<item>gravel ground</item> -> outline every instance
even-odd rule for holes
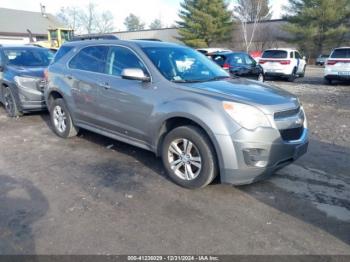
[[[270,82],[298,95],[307,112],[310,130],[310,148],[308,154],[290,166],[281,170],[271,179],[248,186],[236,187],[228,185],[213,184],[204,189],[193,191],[182,189],[168,180],[160,162],[152,153],[85,131],[78,137],[68,140],[61,140],[52,133],[49,126],[49,119],[46,113],[28,115],[18,119],[8,119],[0,107],[0,254],[187,254],[191,253],[222,254],[350,254],[350,85],[327,86],[322,84],[322,69],[310,67],[305,78],[292,83],[277,81]]]

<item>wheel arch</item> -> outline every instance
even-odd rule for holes
[[[222,158],[220,149],[218,144],[213,133],[211,132],[210,128],[201,121],[187,116],[180,115],[178,116],[173,116],[169,117],[163,121],[158,131],[157,136],[155,143],[155,152],[157,156],[161,156],[162,145],[164,141],[165,136],[172,130],[178,127],[183,126],[190,125],[195,126],[201,129],[204,133],[208,139],[214,151],[215,157],[219,170],[222,165]]]

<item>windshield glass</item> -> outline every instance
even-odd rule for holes
[[[72,40],[72,31],[66,30],[62,30],[61,32],[61,36],[64,41],[68,41]]]
[[[341,48],[343,49],[335,49],[332,54],[331,57],[332,58],[350,58],[350,47],[349,49],[345,48]]]
[[[33,48],[26,48],[28,49],[23,48],[23,49],[16,48],[14,49],[5,49],[4,52],[7,59],[7,64],[9,65],[29,67],[44,67],[48,66],[53,58],[54,54],[53,52],[47,49]]]
[[[262,58],[273,58],[280,59],[287,58],[288,54],[286,51],[276,50],[268,50],[263,53]]]
[[[229,74],[202,54],[192,49],[183,47],[148,47],[143,49],[147,55],[164,77],[171,81],[180,82],[194,82],[209,81],[229,77]]]

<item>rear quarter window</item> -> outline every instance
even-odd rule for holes
[[[268,50],[263,53],[262,58],[274,58],[279,59],[288,58],[288,53],[287,51],[279,50]]]
[[[332,54],[331,57],[332,58],[350,58],[350,48],[343,48],[341,49],[335,49]]]
[[[57,62],[62,58],[75,47],[72,46],[62,46],[62,48],[61,46],[55,55],[53,60],[52,63],[56,63]]]

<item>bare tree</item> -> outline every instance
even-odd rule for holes
[[[99,12],[95,3],[89,2],[86,8],[68,7],[62,7],[57,15],[57,17],[61,19],[62,22],[74,30],[77,34],[81,34],[88,33],[88,34],[95,33],[105,33],[110,32],[114,30],[114,26],[113,21],[114,19],[112,14],[108,11]]]
[[[241,25],[241,32],[244,42],[247,53],[250,49],[255,36],[257,26],[260,21],[271,18],[272,13],[271,12],[267,0],[237,0],[234,9],[234,17],[238,20]]]

